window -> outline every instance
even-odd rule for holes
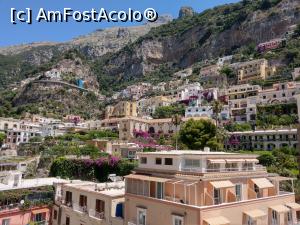
[[[198,167],[199,169],[200,165],[200,160],[189,159],[185,159],[185,167],[191,168],[192,167]]]
[[[142,164],[147,164],[147,157],[141,157],[140,162]]]
[[[160,158],[156,158],[156,165],[161,165],[162,163],[162,159]]]
[[[96,200],[96,204],[95,211],[100,213],[105,212],[105,201],[97,199]]]
[[[288,223],[289,225],[294,223],[293,222],[292,212],[293,211],[289,210],[287,216]]]
[[[2,225],[9,225],[10,223],[10,219],[3,219],[2,221]]]
[[[157,182],[156,185],[156,198],[161,199],[165,198],[164,197],[164,187],[163,183],[159,182]]]
[[[70,225],[70,217],[67,216],[66,219],[66,223],[64,224],[69,225]]]
[[[173,159],[171,158],[165,158],[165,165],[173,165]]]
[[[54,220],[57,220],[57,210],[54,210],[53,215]]]
[[[71,205],[72,203],[72,192],[68,191],[66,191],[66,196],[65,200],[67,205]]]
[[[246,219],[246,225],[256,225],[255,221],[249,216],[247,216]]]
[[[37,213],[39,214],[35,214],[33,220],[35,222],[41,222],[45,220],[46,214],[47,213]]]
[[[184,225],[184,218],[181,216],[173,215],[173,225]]]
[[[138,208],[137,211],[137,219],[138,217],[137,225],[146,225],[146,209]]]
[[[80,195],[79,204],[81,207],[86,207],[87,205],[87,196],[83,195]]]
[[[235,188],[236,200],[237,201],[241,201],[242,199],[242,184],[236,184]]]
[[[279,225],[278,220],[278,215],[276,211],[272,210],[272,225]]]
[[[220,189],[214,189],[214,204],[216,205],[221,204],[221,193]]]

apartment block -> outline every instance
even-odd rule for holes
[[[126,176],[125,207],[125,225],[144,225],[148,224],[155,225],[248,225],[280,225],[297,224],[300,219],[299,215],[300,205],[295,202],[295,196],[293,188],[293,179],[279,176],[275,174],[269,174],[264,167],[258,164],[257,156],[233,153],[211,152],[207,149],[203,151],[177,151],[142,153],[137,153],[139,164],[133,174]],[[283,189],[282,183],[291,185],[289,189]]]
[[[122,101],[113,106],[110,106],[106,107],[105,113],[105,117],[106,119],[113,118],[117,118],[129,116],[133,116],[133,117],[137,116],[137,104],[136,102]]]
[[[260,90],[261,92],[261,87],[258,85],[253,85],[246,84],[242,85],[238,85],[230,87],[227,92],[229,108],[231,118],[236,122],[240,122],[253,121],[256,119],[256,105],[258,101],[258,94]]]
[[[269,77],[273,75],[276,71],[276,67],[270,66],[268,61],[265,59],[257,59],[259,60],[255,60],[241,63],[240,62],[237,69],[238,73],[238,84],[244,84],[250,82],[248,81],[257,80],[264,80]]]
[[[252,150],[256,149],[265,150],[272,150],[276,148],[288,147],[297,148],[298,146],[297,129],[278,129],[274,130],[268,129],[270,130],[259,130],[251,131],[237,132],[233,132],[229,133],[229,138],[225,144],[226,149],[239,149]]]
[[[119,181],[108,183],[98,183],[73,180],[74,181],[55,182],[55,203],[52,214],[52,224],[57,225],[123,225],[123,214],[124,194],[124,181]]]
[[[156,97],[146,98],[142,99],[138,101],[137,107],[138,115],[139,117],[148,116],[152,116],[155,111],[158,107],[166,106],[170,106],[174,101],[171,99],[165,96],[154,96]]]
[[[296,102],[295,95],[299,93],[300,89],[300,83],[294,82],[288,82],[284,83],[279,83],[273,84],[273,87],[268,89],[260,90],[258,94],[259,98],[259,102],[263,104],[270,104],[283,103]]]

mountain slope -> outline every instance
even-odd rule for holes
[[[275,38],[283,36],[291,25],[300,23],[300,1],[296,0],[259,0],[249,1],[245,0],[239,3],[221,6],[213,9],[207,10],[200,14],[175,20],[168,24],[153,29],[147,34],[141,37],[135,42],[126,46],[122,49],[115,53],[104,56],[95,66],[99,79],[110,81],[107,86],[115,85],[145,77],[155,74],[157,76],[167,76],[176,70],[184,68],[202,60],[230,54],[241,47],[251,44],[255,44]]]
[[[159,21],[138,26],[128,27],[116,27],[105,29],[100,29],[90,34],[78,37],[70,41],[63,43],[56,43],[48,42],[25,44],[0,48],[0,88],[12,83],[14,81],[19,81],[26,78],[34,76],[36,72],[35,69],[46,64],[52,63],[51,60],[55,59],[67,51],[75,49],[79,51],[92,61],[95,58],[100,57],[105,54],[115,52],[126,46],[126,44],[133,42],[150,31],[151,28],[159,26],[172,20],[169,16],[162,16]]]

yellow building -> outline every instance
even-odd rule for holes
[[[136,102],[122,101],[113,106],[108,106],[106,109],[105,113],[105,117],[106,119],[111,118],[117,118],[131,116],[136,117],[137,115],[137,106]]]
[[[237,68],[238,74],[238,84],[242,84],[247,83],[252,80],[264,80],[270,76],[274,75],[276,71],[276,67],[272,66],[271,67],[266,59],[257,59],[259,60],[247,61],[249,62],[240,63]]]
[[[142,99],[138,102],[138,116],[142,117],[143,116],[151,116],[155,111],[158,107],[167,106],[171,105],[174,101],[172,99],[165,96],[156,96],[154,97]]]

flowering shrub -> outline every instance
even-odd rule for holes
[[[75,179],[88,180],[96,180],[100,182],[106,182],[109,174],[116,174],[120,176],[128,175],[135,168],[136,164],[127,160],[121,160],[117,157],[113,156],[103,157],[95,160],[89,159],[67,159],[63,157],[56,159],[53,163],[50,170],[50,176],[59,176],[63,178]]]

